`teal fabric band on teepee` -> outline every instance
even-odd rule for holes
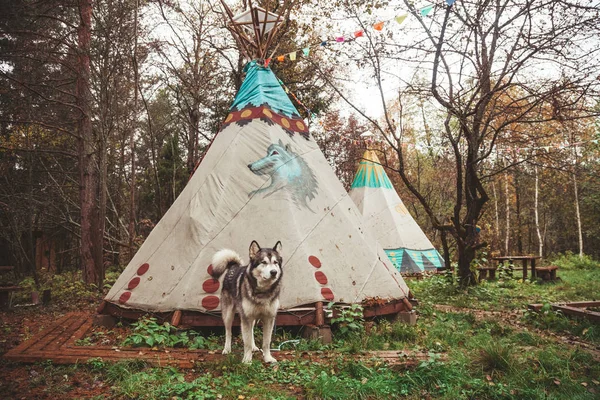
[[[392,184],[380,163],[374,161],[373,158],[369,157],[372,153],[366,152],[363,158],[364,158],[360,163],[351,188],[367,187],[376,188],[382,188],[393,189]]]
[[[298,117],[300,116],[270,68],[259,65],[256,61],[252,61],[246,65],[244,70],[246,74],[244,81],[231,107],[232,110],[241,110],[248,107],[252,107],[267,106],[275,112],[291,117]]]
[[[385,249],[386,253],[396,269],[402,273],[419,273],[419,272],[435,270],[444,267],[440,256],[436,249],[418,250],[413,250],[402,248],[397,249]]]

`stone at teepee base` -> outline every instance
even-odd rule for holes
[[[314,325],[308,325],[304,327],[303,336],[309,340],[318,340],[324,344],[328,344],[332,343],[332,335],[330,326],[324,325],[319,327]]]
[[[396,317],[395,320],[399,322],[405,323],[409,325],[416,325],[417,317],[417,316],[414,310],[413,311],[407,312],[399,312]]]
[[[116,318],[110,315],[99,314],[95,314],[93,318],[93,325],[96,326],[100,326],[109,329],[113,328],[116,324],[117,321]]]

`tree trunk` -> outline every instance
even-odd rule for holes
[[[97,215],[97,240],[100,245],[95,245],[94,258],[96,266],[102,266],[98,271],[98,288],[101,292],[103,285],[105,272],[104,269],[104,250],[103,246],[104,242],[105,223],[107,198],[107,177],[108,173],[107,152],[107,138],[103,135],[101,138],[99,145],[99,163],[99,201]]]
[[[494,244],[493,248],[497,250],[500,246],[500,230],[499,226],[500,224],[499,213],[499,209],[498,196],[497,194],[495,182],[492,182],[492,186],[494,198],[495,214],[495,219],[494,240]]]
[[[91,120],[90,65],[91,16],[92,12],[92,0],[79,0],[78,4],[80,17],[78,29],[78,58],[76,86],[76,101],[81,114],[77,122],[78,140],[78,151],[80,182],[81,242],[81,260],[83,271],[83,278],[86,283],[99,285],[102,274],[102,263],[96,264],[95,254],[102,251],[102,242],[98,236],[98,221],[97,210],[95,202],[98,185],[98,179],[94,161],[93,134]],[[95,248],[100,245],[100,249]]]
[[[467,245],[461,240],[457,240],[458,254],[458,274],[460,278],[460,287],[466,287],[471,286],[476,284],[476,279],[475,275],[471,269],[471,264],[475,257],[475,251],[473,246]]]
[[[441,232],[440,230],[440,235],[442,244],[444,261],[446,269],[452,269],[452,267],[450,257],[450,251],[447,238],[447,232],[442,230]]]
[[[577,181],[576,174],[574,171],[572,174],[573,186],[575,198],[575,202],[576,218],[578,230],[579,254],[580,257],[583,257],[583,242],[582,225],[580,211],[578,196],[578,186]]]
[[[516,227],[516,231],[517,251],[519,255],[523,255],[523,244],[522,231],[521,208],[520,185],[520,179],[519,172],[518,168],[515,168],[514,173],[515,200]]]
[[[510,207],[509,184],[509,177],[508,173],[505,173],[505,216],[506,220],[505,233],[505,237],[504,254],[507,255],[509,254],[509,250],[510,228]]]
[[[139,72],[137,55],[138,39],[138,13],[139,5],[136,0],[136,4],[134,18],[134,45],[132,61],[133,61],[134,77],[134,100],[132,116],[132,127],[130,135],[131,165],[130,199],[129,222],[128,230],[129,242],[129,255],[128,259],[131,260],[135,253],[134,248],[136,213],[137,215],[135,198],[136,188],[136,156],[135,151],[136,149],[135,140],[137,129],[138,90],[139,80]]]
[[[539,222],[539,177],[537,164],[534,169],[535,177],[535,199],[534,206],[535,224],[538,240],[539,245],[538,246],[538,252],[540,257],[543,257],[543,239],[541,233]]]

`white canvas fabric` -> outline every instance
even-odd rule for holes
[[[363,227],[361,215],[330,167],[313,138],[294,133],[267,119],[256,118],[227,125],[216,137],[198,168],[182,192],[148,237],[107,295],[105,300],[123,307],[149,311],[195,310],[204,311],[219,310],[219,283],[209,276],[210,261],[215,252],[224,248],[234,249],[248,262],[248,247],[253,239],[264,247],[272,247],[279,239],[283,246],[283,276],[280,308],[287,309],[320,301],[354,303],[373,296],[391,300],[407,297],[408,289],[405,283],[373,236]],[[262,113],[272,115],[268,108],[263,108]]]

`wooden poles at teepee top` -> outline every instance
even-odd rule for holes
[[[280,6],[277,14],[270,12],[268,8],[264,9],[253,5],[251,0],[248,0],[249,9],[238,16],[234,16],[232,11],[227,5],[224,0],[220,0],[223,7],[229,19],[227,27],[234,37],[238,45],[239,50],[248,60],[257,59],[263,60],[267,58],[267,52],[273,41],[283,21],[289,17],[291,6],[294,0],[290,1],[286,0],[284,4]],[[271,29],[270,24],[274,24]]]

